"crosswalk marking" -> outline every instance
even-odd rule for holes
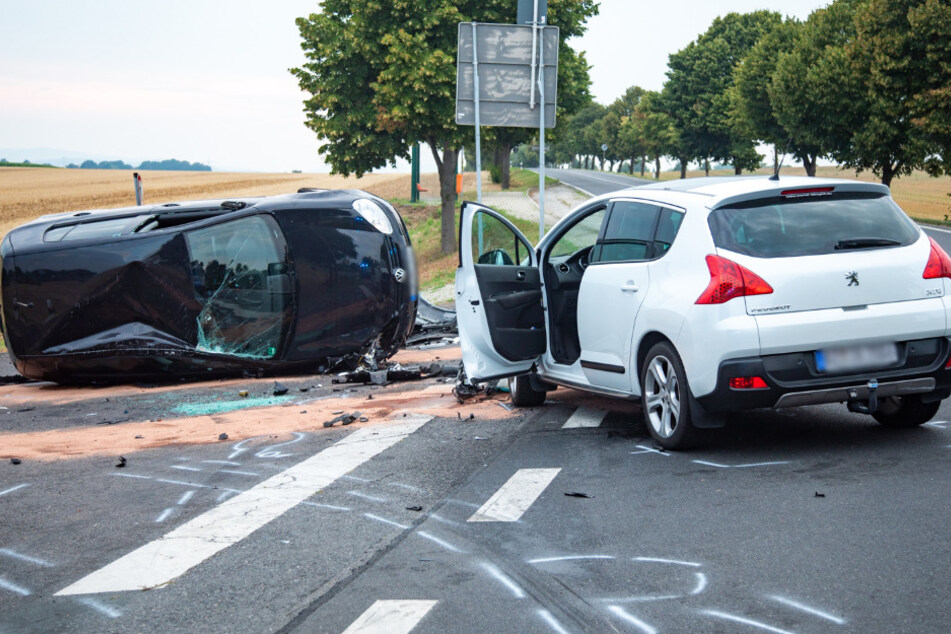
[[[603,410],[581,406],[573,413],[562,427],[562,429],[581,428],[594,428],[600,426],[608,412]]]
[[[467,520],[470,522],[504,522],[518,521],[521,517],[560,472],[560,467],[551,469],[520,469],[480,508]]]
[[[236,543],[357,467],[403,439],[430,420],[431,416],[418,416],[401,420],[396,424],[363,428],[298,464],[229,499],[156,540],[124,556],[56,593],[56,596],[136,590],[161,587],[225,548]]]
[[[345,630],[343,634],[409,634],[416,626],[438,602],[434,600],[378,600]]]

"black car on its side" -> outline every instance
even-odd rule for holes
[[[0,244],[2,327],[7,349],[18,371],[26,377],[63,383],[126,382],[241,373],[270,374],[351,366],[368,352],[381,359],[395,352],[413,330],[417,305],[416,270],[410,239],[399,213],[386,201],[358,190],[301,190],[295,194],[268,197],[186,202],[108,210],[81,211],[45,216],[11,231]]]

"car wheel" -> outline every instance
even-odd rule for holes
[[[927,422],[932,419],[940,408],[941,401],[923,402],[920,395],[910,395],[906,396],[894,396],[882,400],[876,412],[872,414],[876,421],[885,426],[895,428],[907,428],[917,426]]]
[[[664,341],[653,346],[648,353],[642,368],[641,379],[642,408],[646,425],[653,439],[665,449],[684,449],[694,446],[699,439],[699,431],[692,425],[690,407],[689,388],[682,363],[673,346]]]
[[[519,407],[536,406],[543,404],[546,399],[546,392],[533,389],[528,373],[509,378],[509,385],[511,400],[514,405]]]

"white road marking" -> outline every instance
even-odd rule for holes
[[[620,606],[608,606],[609,611],[623,620],[633,625],[646,634],[656,634],[657,630],[653,627],[629,613]]]
[[[219,464],[233,466],[242,466],[242,463],[228,460],[202,460],[203,463],[215,464]]]
[[[774,627],[770,625],[743,617],[714,610],[702,610],[701,613],[725,620],[740,623],[765,630],[777,634],[795,634],[792,632]]]
[[[136,550],[56,593],[57,596],[135,590],[162,586],[229,546],[239,542],[255,531],[417,430],[430,420],[430,416],[408,418],[387,427],[371,427],[358,430],[317,454],[237,495],[182,525],[164,536]]]
[[[948,421],[932,421],[924,424],[927,426],[932,426],[936,427],[941,428],[943,429],[948,423]]]
[[[704,591],[707,585],[707,578],[705,574],[701,573],[696,573],[698,583],[694,590],[689,594],[693,595],[697,595]]]
[[[364,513],[363,516],[369,519],[376,521],[399,528],[404,530],[409,528],[409,526],[401,524],[391,520],[375,515],[371,513]]]
[[[185,492],[181,497],[177,503],[179,505],[183,505],[187,503],[193,496],[195,492],[194,490],[190,490]]]
[[[88,598],[84,598],[78,599],[78,602],[92,608],[110,618],[118,618],[122,616],[120,612],[94,599],[86,597]]]
[[[534,564],[576,560],[612,560],[616,557],[607,555],[576,555],[574,556],[560,556],[528,560],[527,563]]]
[[[539,609],[537,613],[557,634],[570,634],[553,616],[548,610],[543,609]]]
[[[0,578],[0,589],[4,589],[22,596],[28,596],[32,593],[28,589],[13,583],[3,578]]]
[[[471,522],[479,522],[518,521],[527,510],[544,491],[562,469],[554,468],[552,469],[520,469],[480,508],[467,520]]]
[[[490,562],[482,562],[481,567],[500,583],[506,587],[513,595],[517,599],[525,598],[526,594],[524,590],[509,577],[503,573],[500,569]]]
[[[463,551],[450,543],[424,531],[418,531],[414,534],[429,540],[454,553],[462,553]]]
[[[345,511],[349,512],[352,508],[339,506],[310,502],[304,501],[302,504],[316,507],[330,509],[330,510]]]
[[[152,479],[152,476],[147,476],[134,474],[124,473],[115,473],[111,475],[116,477],[120,477],[136,479]]]
[[[699,460],[693,460],[694,463],[717,468],[747,468],[778,465],[789,464],[789,461],[777,461],[754,463],[735,465],[729,465]]]
[[[343,634],[407,634],[412,631],[433,607],[438,603],[434,600],[378,600],[345,630]]]
[[[648,562],[672,564],[693,567],[700,567],[703,565],[699,563],[659,558],[645,557],[636,557],[631,559],[634,561]]]
[[[641,445],[636,445],[637,448],[641,449],[641,451],[635,452],[630,452],[631,455],[637,455],[641,454],[650,453],[662,455],[666,457],[670,457],[670,454],[659,450]]]
[[[7,489],[0,492],[0,496],[2,496],[16,491],[24,488],[30,486],[29,484],[20,484]]]
[[[387,498],[380,497],[367,494],[356,491],[349,491],[348,495],[375,502],[382,503],[389,501]]]
[[[172,513],[175,509],[170,507],[163,510],[161,514],[156,518],[155,523],[161,523],[165,521]]]
[[[217,472],[221,473],[225,473],[239,475],[250,476],[255,477],[259,477],[260,474],[257,473],[238,470],[225,469],[221,469]]]
[[[415,492],[420,493],[425,493],[424,489],[411,485],[397,482],[393,482],[388,485],[401,488]]]
[[[172,465],[171,468],[174,469],[183,470],[191,472],[200,472],[203,470],[199,468],[180,465]]]
[[[839,625],[846,624],[846,619],[832,615],[826,612],[781,596],[773,595],[770,598],[785,605],[827,620]]]
[[[562,427],[562,429],[581,428],[595,428],[600,426],[608,413],[607,411],[594,408],[584,407],[579,407],[568,419]]]
[[[0,554],[8,557],[33,564],[42,567],[54,567],[54,564],[42,559],[23,554],[7,548],[0,548]]]

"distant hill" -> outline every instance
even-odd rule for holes
[[[91,160],[87,160],[78,165],[71,163],[66,167],[70,168],[93,169],[120,169],[127,170],[136,169],[145,171],[150,170],[177,171],[212,171],[210,166],[198,162],[192,163],[175,159],[169,159],[161,161],[143,161],[139,166],[134,168],[130,165],[120,160],[104,161],[97,162]]]

